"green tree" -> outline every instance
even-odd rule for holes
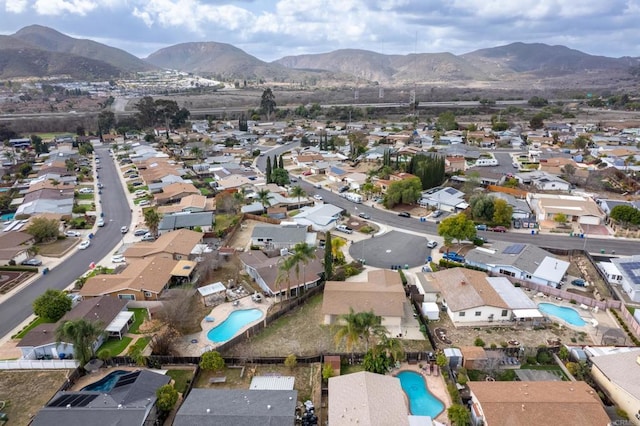
[[[33,308],[35,315],[49,320],[52,322],[58,321],[67,312],[71,310],[72,306],[72,300],[62,291],[54,289],[47,289],[44,293],[35,299],[33,303]]]
[[[528,101],[528,103],[530,106],[539,108],[548,105],[548,100],[544,98],[536,96],[532,96]]]
[[[48,219],[39,217],[31,220],[30,225],[26,228],[26,232],[32,235],[37,243],[44,242],[48,242],[57,239],[59,232],[59,221],[56,219]]]
[[[215,351],[208,351],[201,355],[201,359],[199,365],[203,370],[217,372],[222,371],[225,367],[225,363],[224,359],[219,352]]]
[[[191,153],[196,159],[198,161],[202,160],[204,154],[201,148],[197,146],[193,146],[190,150]]]
[[[535,114],[531,119],[529,123],[529,127],[534,130],[540,129],[544,127],[544,116],[540,114]]]
[[[322,370],[322,374],[323,380],[328,381],[330,378],[335,376],[335,372],[332,366],[333,365],[326,363],[328,364],[324,364]]]
[[[436,356],[436,365],[438,365],[441,369],[446,367],[448,363],[448,360],[446,356],[443,352],[439,352]]]
[[[265,209],[270,206],[270,194],[269,190],[266,189],[262,189],[257,192],[257,199],[262,205]]]
[[[295,368],[297,364],[297,358],[295,354],[289,354],[285,359],[284,364],[289,370],[293,371]]]
[[[469,412],[463,405],[459,404],[454,404],[447,409],[447,415],[449,419],[454,425],[459,426],[465,426],[470,424],[470,416]]]
[[[561,360],[566,361],[569,357],[569,352],[566,346],[562,346],[559,351],[558,356]]]
[[[284,168],[284,158],[283,154],[280,154],[278,161],[278,168],[281,169],[286,172],[286,170]]]
[[[99,137],[106,133],[107,135],[111,129],[115,127],[116,121],[115,115],[112,111],[104,110],[99,113],[98,118],[98,123]]]
[[[272,171],[271,158],[267,156],[266,163],[265,174],[266,178],[266,182],[267,184],[272,183],[271,177]]]
[[[502,199],[494,199],[494,204],[493,223],[505,226],[509,226],[511,222],[513,213],[513,207],[504,200]]]
[[[494,212],[494,198],[487,194],[475,194],[470,200],[470,210],[472,218],[476,220],[490,221],[493,220]]]
[[[463,212],[445,219],[438,225],[438,234],[444,238],[445,244],[449,245],[453,241],[457,241],[458,243],[463,240],[473,240],[476,236],[476,229],[473,221],[471,221]]]
[[[328,230],[326,233],[325,242],[324,265],[324,276],[325,280],[331,280],[333,273],[333,256],[331,248],[332,248],[332,238],[331,234]]]
[[[274,183],[280,186],[282,186],[286,185],[290,183],[289,176],[286,170],[285,170],[281,168],[277,168],[272,171],[271,177],[272,179],[272,183]]]
[[[355,313],[351,307],[350,312],[339,317],[340,321],[345,325],[340,326],[334,336],[336,345],[344,340],[348,350],[352,348],[354,343],[361,339],[365,342],[365,351],[368,351],[371,343],[374,338],[378,338],[386,333],[386,328],[381,325],[381,317],[374,314],[373,311]]]
[[[149,208],[145,209],[143,214],[145,223],[149,230],[152,235],[157,236],[158,232],[158,228],[162,218],[162,215],[158,212],[157,208]]]
[[[568,219],[567,220],[567,215],[563,213],[557,213],[554,217],[554,221],[559,224],[562,225],[566,223]]]
[[[384,198],[384,204],[386,208],[391,209],[397,204],[414,204],[421,196],[422,184],[419,178],[413,177],[414,178],[405,179],[391,183],[388,188]]]
[[[621,204],[616,206],[611,209],[610,215],[611,219],[615,220],[624,226],[633,225],[640,225],[640,210],[630,205]]]
[[[391,360],[387,357],[386,353],[377,351],[370,349],[365,354],[362,365],[365,371],[374,373],[379,374],[385,374],[390,368],[393,365]]]
[[[157,115],[156,110],[156,105],[152,96],[144,96],[135,106],[138,112],[134,115],[137,121],[140,128],[149,128],[153,127],[156,123],[156,119]]]
[[[435,124],[438,131],[447,131],[454,130],[458,129],[458,123],[456,122],[456,118],[454,113],[450,111],[447,111],[440,114]]]
[[[31,135],[31,143],[37,156],[44,153],[48,153],[49,152],[48,145],[44,143],[43,142],[42,138],[36,135]]]
[[[168,385],[164,385],[157,389],[156,394],[156,405],[158,409],[164,412],[168,412],[172,410],[177,402],[179,397],[178,391],[171,385],[167,384]]]
[[[299,271],[301,262],[304,265],[315,258],[315,248],[309,245],[305,242],[301,242],[296,244],[293,248],[293,252],[289,256],[290,261],[292,264],[292,269],[294,269],[296,273],[297,284],[300,285]],[[303,276],[303,281],[306,285],[306,278],[307,277]]]
[[[301,187],[301,186],[297,185],[291,189],[291,195],[296,198],[297,198],[298,202],[298,210],[300,207],[300,200],[301,198],[306,196],[307,194],[305,190]]]
[[[585,135],[580,135],[572,141],[575,148],[582,150],[588,146],[592,141],[591,141],[590,137],[584,136]]]
[[[75,359],[79,361],[80,366],[84,366],[94,355],[94,345],[98,338],[104,334],[104,327],[98,322],[92,322],[82,318],[61,322],[57,327],[55,335],[57,343],[65,342],[73,344],[74,355]]]
[[[275,113],[276,105],[275,97],[271,88],[266,88],[263,92],[261,99],[261,103],[260,105],[262,113],[266,115],[268,121],[270,118],[274,111]]]

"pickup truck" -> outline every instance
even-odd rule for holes
[[[349,234],[350,234],[354,231],[352,229],[345,225],[338,225],[336,228],[337,231],[340,231]]]
[[[462,263],[465,261],[464,256],[461,255],[455,252],[447,252],[443,254],[443,258],[450,261]]]

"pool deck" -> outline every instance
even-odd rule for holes
[[[214,349],[222,344],[213,342],[208,339],[207,335],[210,330],[224,321],[233,312],[238,310],[257,309],[263,313],[263,317],[246,325],[240,329],[236,335],[240,334],[257,322],[264,320],[270,307],[275,302],[270,298],[263,298],[261,303],[254,302],[251,296],[247,296],[237,300],[238,304],[234,306],[234,302],[228,302],[215,306],[207,316],[202,320],[201,325],[202,331],[197,333],[191,334],[183,337],[179,345],[179,350],[182,356],[199,356],[203,353]],[[210,323],[207,318],[214,318]],[[194,339],[198,341],[193,343]]]
[[[426,383],[428,390],[432,394],[444,404],[444,409],[436,418],[432,419],[443,424],[450,424],[447,414],[447,408],[451,406],[452,404],[449,394],[447,390],[445,381],[440,372],[439,376],[428,375],[422,370],[420,368],[418,364],[409,364],[405,362],[401,364],[400,368],[395,370],[391,374],[394,376],[403,371],[411,371],[422,375]],[[406,400],[408,411],[409,409],[409,403],[405,393],[405,402]]]

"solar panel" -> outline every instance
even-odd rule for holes
[[[508,246],[503,250],[503,254],[520,254],[525,247],[525,244],[514,244],[509,246]]]
[[[55,400],[48,404],[49,407],[64,407],[68,406],[73,407],[85,407],[99,395],[95,394],[84,394],[78,393],[76,394],[69,394],[63,395],[55,399]]]
[[[114,387],[115,388],[123,386],[128,385],[135,382],[137,379],[140,373],[139,371],[121,376],[120,376]]]
[[[640,285],[640,262],[629,262],[627,263],[621,263],[620,265],[625,272],[629,280],[633,281],[633,284]]]

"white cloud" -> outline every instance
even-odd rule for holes
[[[5,10],[10,13],[20,14],[21,13],[25,11],[27,7],[27,0],[7,0],[5,3]]]
[[[33,7],[38,15],[62,15],[66,13],[74,14],[83,16],[97,8],[98,4],[90,0],[36,0]]]

